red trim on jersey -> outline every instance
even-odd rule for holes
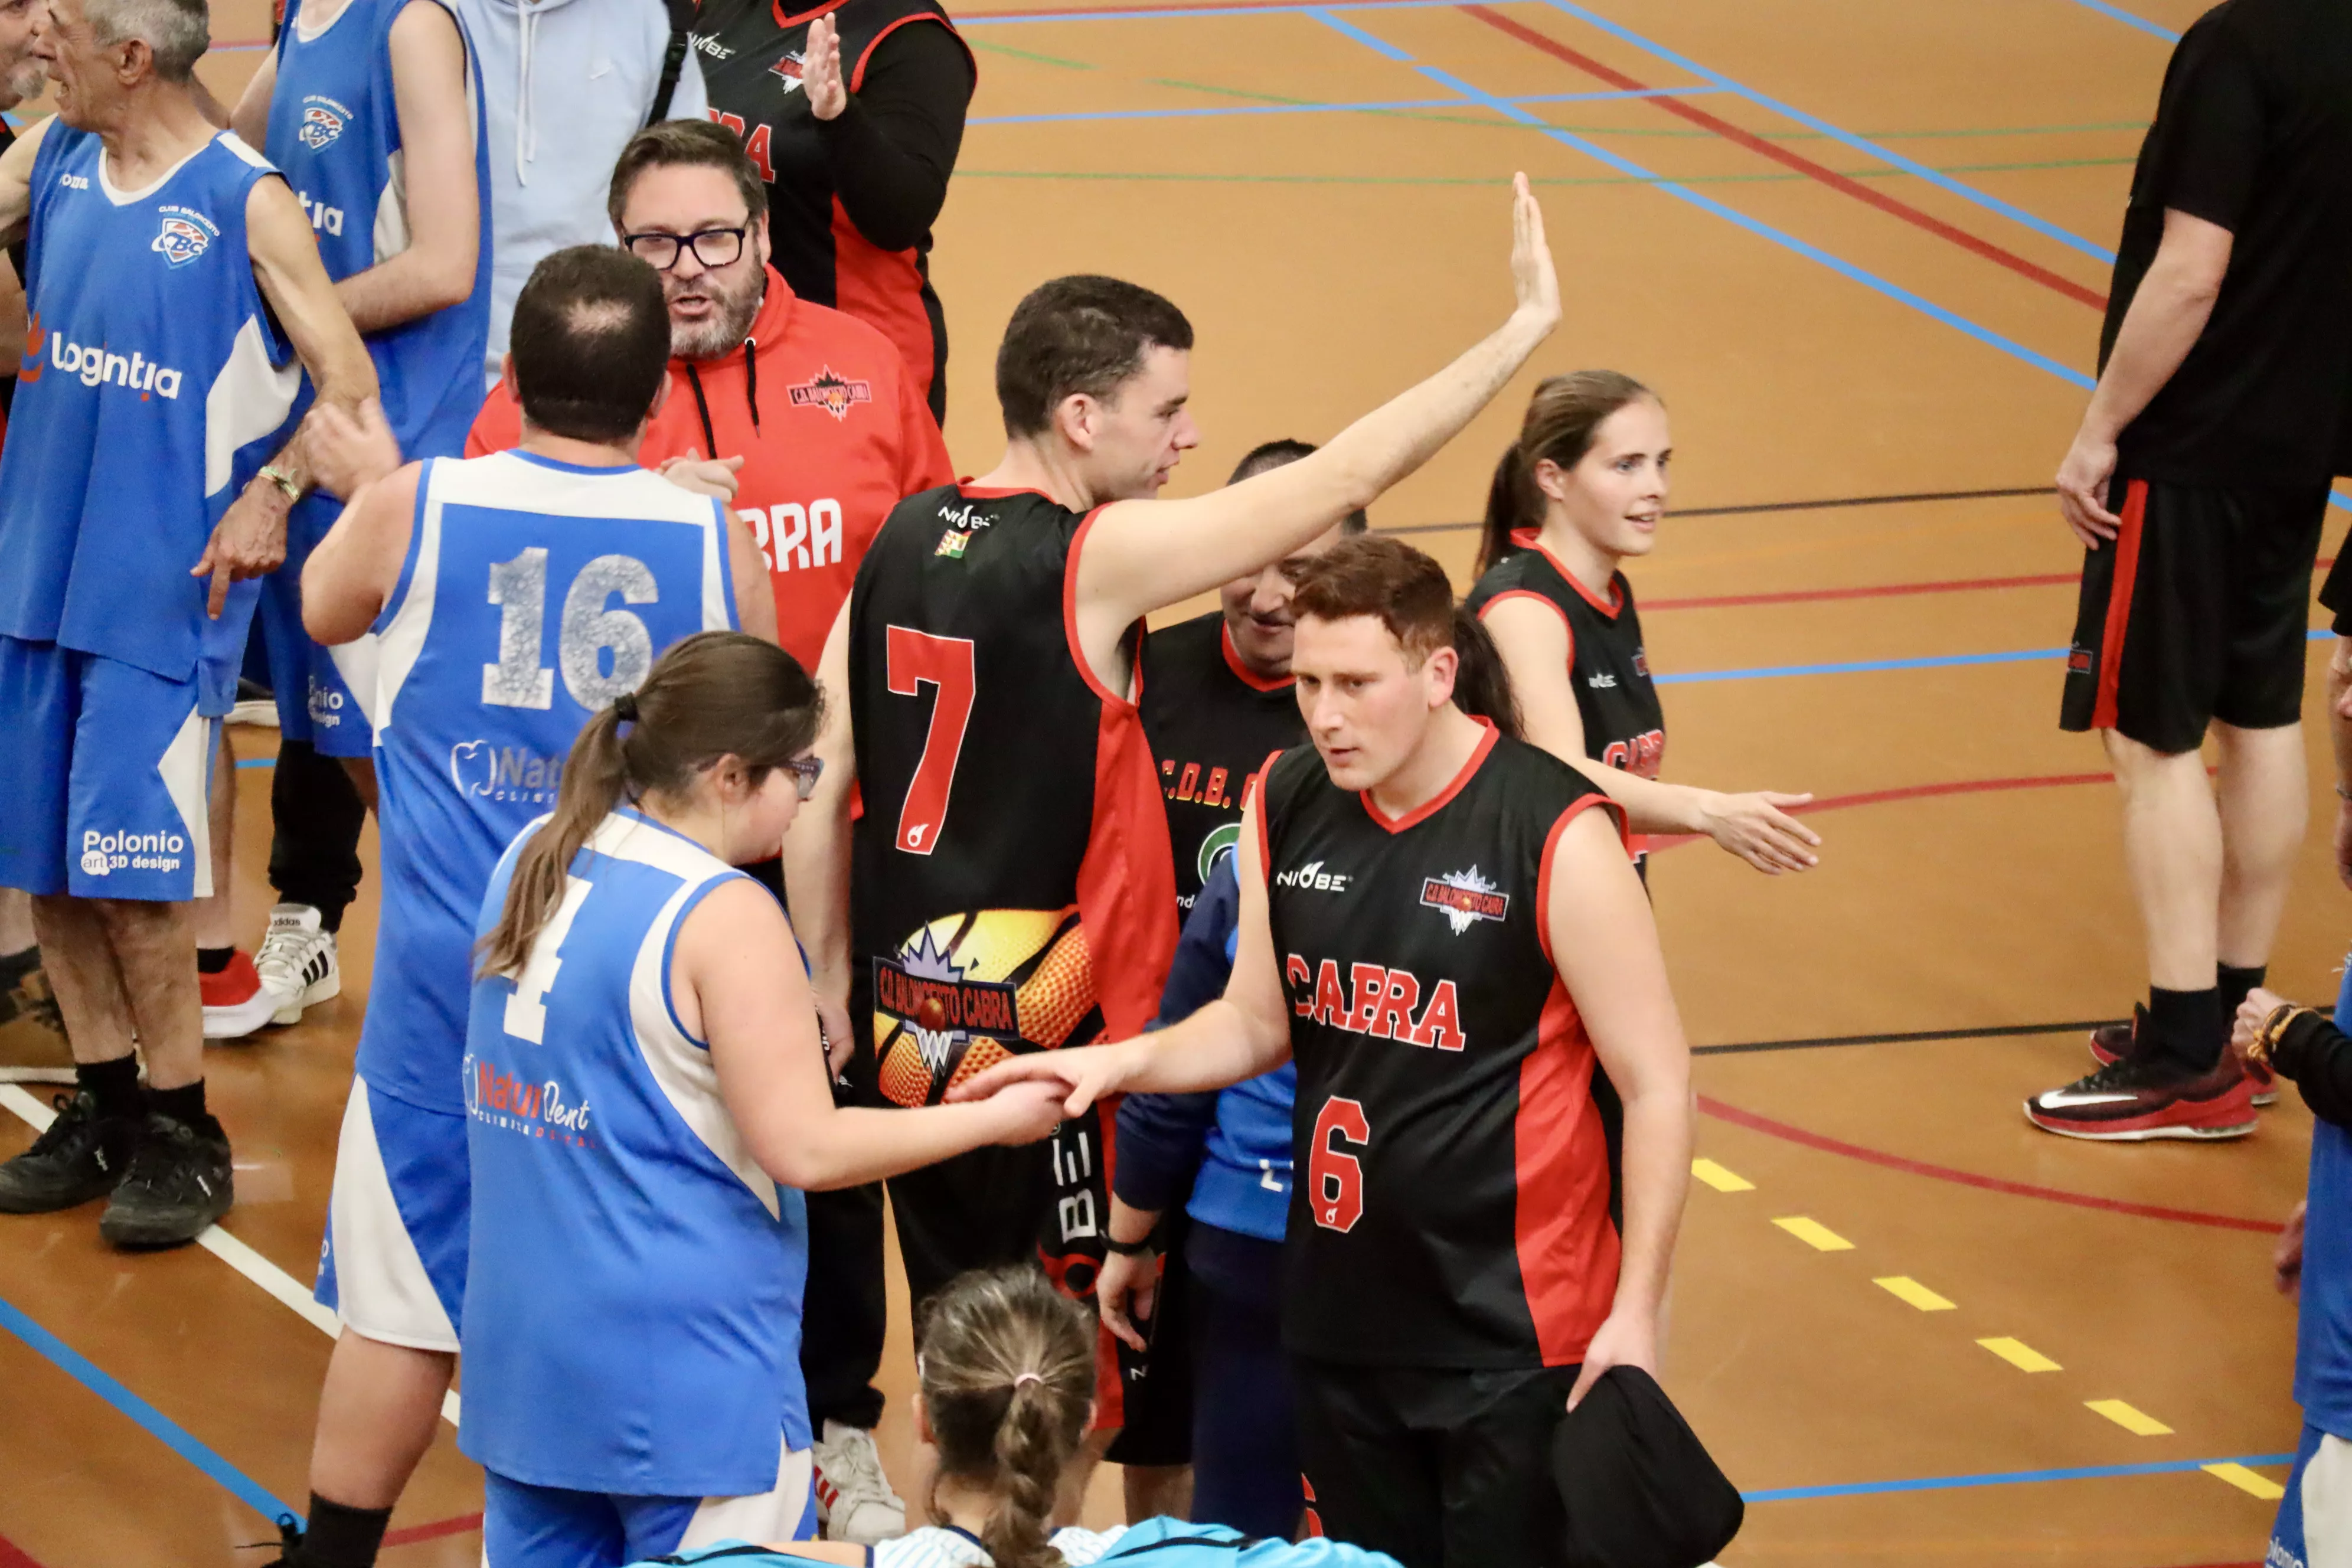
[[[1245,779],[1243,793],[1244,811],[1247,813],[1253,795],[1257,802],[1256,825],[1261,858],[1261,882],[1271,874],[1270,846],[1265,790],[1271,768],[1283,753],[1277,751],[1270,752],[1258,770]]]
[[[1107,1037],[1118,1041],[1141,1033],[1156,1016],[1179,934],[1172,848],[1155,763],[1136,707],[1107,699],[1103,704],[1097,740],[1093,816],[1076,882],[1076,898]]]
[[[789,27],[811,21],[837,10],[847,4],[849,0],[828,0],[808,10],[800,12],[788,12],[781,0],[772,0],[772,11],[778,27]]]
[[[1245,685],[1257,691],[1267,692],[1289,689],[1295,685],[1294,678],[1267,679],[1255,675],[1241,658],[1231,635],[1230,625],[1221,621],[1220,644],[1225,663],[1233,674]]]
[[[1462,791],[1491,752],[1500,733],[1491,721],[1481,717],[1475,720],[1486,731],[1476,748],[1452,781],[1434,796],[1399,818],[1390,818],[1379,806],[1369,789],[1359,792],[1359,799],[1372,820],[1391,834],[1402,833],[1440,811]]]
[[[882,40],[902,26],[918,23],[931,23],[945,26],[965,50],[968,60],[972,66],[976,87],[977,65],[971,48],[947,16],[927,13],[917,13],[901,17],[890,23],[870,39],[852,68],[848,83],[849,89],[853,92],[862,89],[863,79],[873,53]]]
[[[1548,831],[1540,859],[1537,894],[1538,942],[1548,962],[1555,963],[1549,931],[1549,897],[1555,857],[1559,842],[1569,824],[1587,809],[1602,808],[1613,814],[1619,838],[1632,858],[1646,848],[1646,837],[1631,834],[1628,816],[1622,805],[1604,795],[1597,794],[1581,798],[1564,810]]]
[[[1135,712],[1139,702],[1143,679],[1139,659],[1129,660],[1133,696],[1121,696],[1105,686],[1084,652],[1076,625],[1076,580],[1080,557],[1088,533],[1105,508],[1099,505],[1087,514],[1073,537],[1066,560],[1063,590],[1063,615],[1067,652],[1088,687],[1104,703]],[[1154,800],[1159,800],[1156,764],[1149,761],[1147,747],[1146,771],[1151,775]],[[985,498],[1019,491],[981,491],[970,492]],[[1164,802],[1154,809],[1164,817]]]
[[[993,500],[1023,495],[1035,495],[1060,506],[1060,500],[1036,487],[987,487],[976,485],[966,479],[957,479],[955,487],[961,497],[968,500],[982,499]]]
[[[1622,608],[1623,599],[1616,574],[1612,572],[1609,585],[1610,598],[1604,603],[1549,548],[1542,543],[1538,529],[1513,530],[1510,535],[1513,543],[1541,554],[1570,584],[1597,611],[1613,620]]]
[[[2147,484],[2144,479],[2128,481],[2115,548],[2116,552],[2100,651],[2096,695],[2090,726],[2096,731],[2116,727],[2121,661],[2129,621],[2144,522]]]
[[[1572,681],[1576,653],[1576,643],[1574,628],[1564,610],[1556,603],[1544,595],[1528,589],[1510,589],[1495,595],[1478,611],[1478,617],[1482,624],[1496,605],[1513,599],[1526,599],[1545,608],[1558,618],[1568,639],[1567,668]]]
[[[1538,1021],[1537,1045],[1521,1064],[1514,1129],[1516,1250],[1527,1304],[1545,1366],[1578,1364],[1611,1310],[1621,1266],[1620,1237],[1609,1216],[1609,1173],[1604,1130],[1591,1089],[1597,1059],[1579,1014],[1564,986],[1556,978]]]
[[[938,366],[940,349],[921,293],[924,281],[916,250],[886,251],[869,242],[852,222],[836,195],[832,204],[830,225],[835,254],[835,307],[873,326],[893,343],[923,397],[928,398]]]

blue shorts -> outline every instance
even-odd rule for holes
[[[302,625],[300,575],[312,551],[340,516],[342,502],[316,491],[295,506],[289,517],[287,558],[278,569],[262,580],[257,616],[283,739],[309,742],[321,754],[341,758],[368,757],[373,749],[371,709],[374,694],[376,637],[372,634],[332,649],[312,640]]]
[[[2304,1427],[2293,1471],[2287,1480],[2265,1559],[2269,1568],[2344,1568],[2352,1563],[2352,1444],[2307,1424]]]
[[[346,1326],[371,1341],[455,1354],[466,1282],[470,1211],[470,1183],[466,1118],[398,1100],[355,1078],[340,1133],[329,1215],[313,1299],[337,1312]]]
[[[754,1497],[702,1499],[622,1495],[534,1486],[485,1470],[484,1568],[614,1568],[727,1541],[770,1542],[814,1540],[818,1531],[811,1452],[801,1449],[782,1451],[775,1490]]]
[[[212,889],[206,794],[218,743],[217,719],[234,690],[202,676],[176,681],[135,666],[47,643],[0,637],[0,884],[43,895],[175,902],[208,896]]]

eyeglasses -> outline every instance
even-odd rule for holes
[[[656,230],[623,237],[625,248],[664,273],[675,268],[683,250],[690,248],[699,263],[706,268],[719,268],[735,263],[743,254],[746,227],[705,228],[687,237]]]
[[[824,759],[814,756],[801,756],[785,761],[781,766],[793,774],[795,780],[799,797],[803,803],[812,797],[824,770]]]

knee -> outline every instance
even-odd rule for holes
[[[2151,780],[2184,767],[2196,767],[2201,772],[2200,754],[2195,749],[2172,753],[2159,751],[2113,728],[2099,731],[2116,780],[2128,790],[2137,783]]]

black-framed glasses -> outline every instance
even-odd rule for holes
[[[802,756],[788,760],[780,765],[794,776],[799,798],[804,802],[812,798],[824,770],[824,759],[814,756]]]
[[[743,256],[746,226],[708,228],[685,237],[658,230],[624,236],[624,246],[659,271],[667,272],[676,266],[682,250],[690,248],[703,268],[714,269],[731,265]]]

